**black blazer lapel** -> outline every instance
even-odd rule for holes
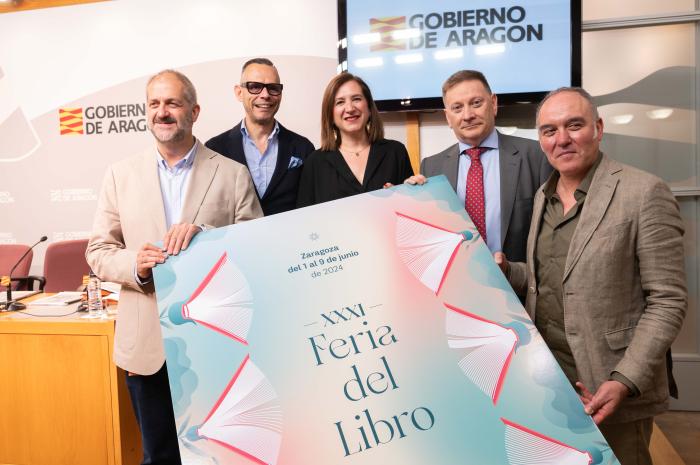
[[[243,149],[243,138],[241,132],[241,127],[242,123],[238,123],[230,132],[229,139],[230,137],[230,148],[231,158],[247,167],[247,163]]]
[[[326,160],[340,176],[344,178],[360,192],[362,186],[352,172],[348,165],[345,161],[342,154],[338,150],[327,152]]]
[[[293,152],[292,142],[289,131],[281,125],[279,125],[278,146],[276,166],[265,193],[262,198],[268,198],[284,177],[287,172]]]
[[[375,143],[371,144],[366,167],[362,184],[365,189],[369,181],[377,170],[386,155],[385,140],[380,140]]]

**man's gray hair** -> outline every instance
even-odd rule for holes
[[[540,110],[546,101],[552,97],[561,93],[568,92],[576,93],[585,99],[589,104],[592,110],[594,122],[599,119],[599,115],[597,107],[594,101],[592,96],[584,89],[580,87],[561,87],[548,93],[542,100],[538,105],[536,111],[536,122],[539,118]]]
[[[182,73],[178,71],[171,69],[166,69],[161,71],[154,75],[148,80],[147,89],[153,81],[158,78],[164,75],[172,75],[180,81],[184,88],[184,98],[187,102],[193,106],[197,104],[197,97],[196,90],[189,78]]]

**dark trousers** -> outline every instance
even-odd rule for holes
[[[650,441],[653,429],[653,418],[647,418],[631,422],[618,424],[607,425],[603,423],[599,426],[600,430],[615,454],[621,465],[652,465],[652,461],[649,449]]]
[[[166,366],[165,363],[154,375],[127,375],[126,381],[135,415],[141,431],[143,450],[143,458],[142,465],[181,465],[180,454]]]

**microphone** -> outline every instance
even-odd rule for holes
[[[7,293],[6,306],[7,311],[11,311],[24,310],[27,306],[19,302],[14,302],[12,299],[12,286],[11,279],[12,275],[15,270],[24,259],[38,244],[47,240],[47,236],[43,236],[25,252],[11,269],[8,278],[9,276],[10,281],[7,288]]]

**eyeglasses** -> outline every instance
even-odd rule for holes
[[[283,84],[277,83],[267,83],[267,84],[259,82],[250,81],[246,82],[240,84],[245,87],[249,93],[254,94],[260,94],[265,87],[269,95],[274,96],[281,95],[283,88]]]

